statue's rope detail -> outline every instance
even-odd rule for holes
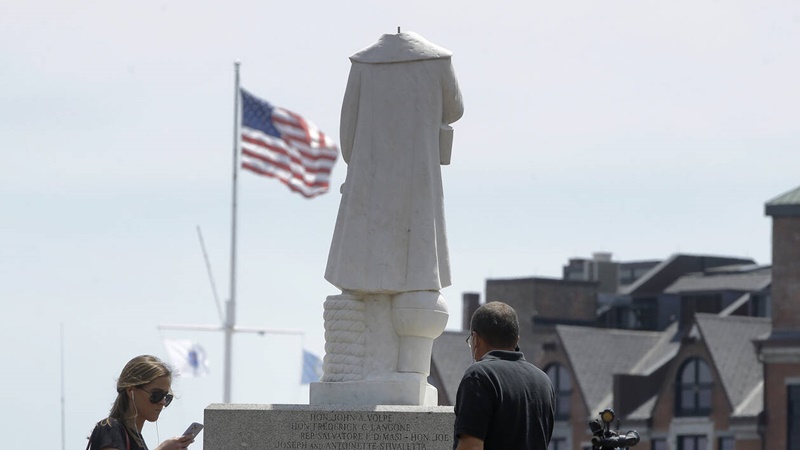
[[[323,375],[320,381],[327,382],[350,381],[362,379],[362,369],[365,352],[364,348],[366,323],[365,322],[365,303],[356,297],[344,294],[346,295],[329,296],[324,303],[325,353],[323,361]]]

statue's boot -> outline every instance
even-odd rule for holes
[[[408,372],[428,375],[430,371],[430,365],[433,340],[443,332],[446,326],[449,315],[444,297],[440,295],[439,291],[414,291],[400,293],[393,296],[392,301],[392,320],[395,331],[399,337],[399,348],[397,368],[397,372]]]

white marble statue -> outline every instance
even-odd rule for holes
[[[351,56],[352,66],[343,102],[340,130],[340,146],[348,169],[325,276],[328,281],[343,290],[392,293],[419,290],[438,290],[451,284],[445,225],[440,165],[442,160],[439,144],[441,126],[455,122],[464,113],[461,97],[450,59],[451,52],[427,41],[416,33],[384,34],[378,42]]]
[[[348,169],[324,278],[342,290],[342,294],[328,297],[325,306],[326,347],[322,382],[414,380],[428,388],[425,378],[429,371],[432,340],[442,333],[447,321],[447,307],[439,290],[451,284],[444,213],[441,164],[449,164],[452,139],[451,123],[459,119],[463,112],[462,99],[451,62],[451,52],[412,32],[384,35],[374,44],[354,54],[341,113],[340,144]],[[368,399],[397,403],[430,404],[430,391],[417,399]],[[311,403],[327,402],[324,394],[316,396],[313,384]]]

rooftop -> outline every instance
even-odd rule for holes
[[[770,286],[772,275],[770,267],[746,271],[724,271],[712,269],[702,273],[693,273],[682,276],[663,291],[666,293],[683,293],[717,291],[729,291],[758,292]]]
[[[556,329],[560,340],[572,368],[576,384],[581,391],[590,411],[601,410],[613,404],[613,394],[609,391],[613,383],[613,375],[617,373],[632,373],[637,369],[647,370],[652,363],[659,360],[664,360],[667,353],[673,350],[669,345],[663,345],[664,332],[654,332],[567,326],[557,326]],[[639,364],[648,359],[649,363]]]
[[[697,326],[713,361],[726,393],[736,414],[740,416],[755,416],[763,410],[763,396],[758,394],[763,387],[763,369],[757,357],[754,340],[770,332],[772,322],[767,318],[746,317],[738,316],[722,317],[712,314],[698,313],[695,318]]]
[[[771,216],[781,216],[800,217],[800,185],[798,187],[782,194],[768,201],[765,205],[765,214]]]

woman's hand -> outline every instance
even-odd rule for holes
[[[171,438],[164,441],[154,450],[176,450],[183,449],[187,448],[190,444],[194,442],[194,438],[190,435],[185,435]]]

